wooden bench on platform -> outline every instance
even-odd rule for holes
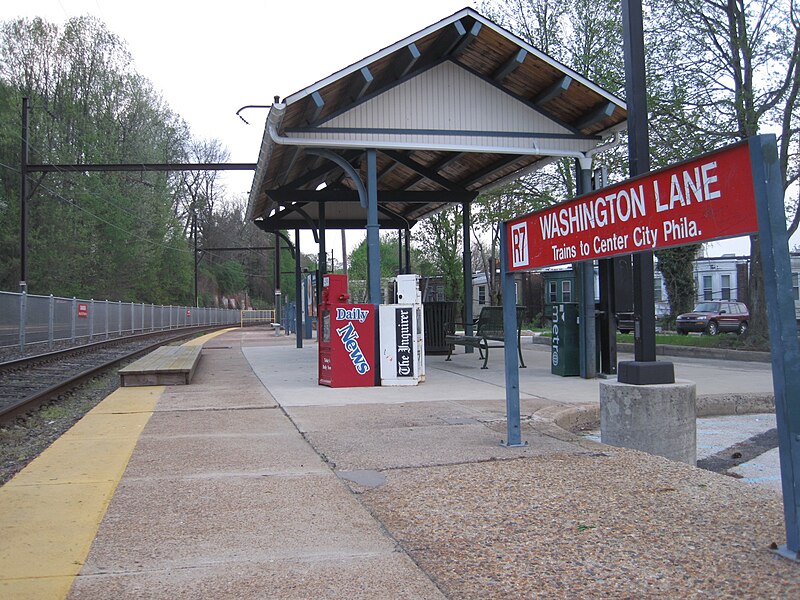
[[[163,346],[119,370],[122,386],[175,385],[186,385],[190,383],[201,355],[202,346]]]
[[[485,360],[481,369],[487,369],[489,348],[504,348],[504,335],[503,308],[499,306],[493,307],[483,307],[478,318],[474,324],[477,328],[475,336],[449,334],[445,336],[446,343],[450,344],[449,353],[446,360],[450,361],[454,345],[463,345],[478,348],[481,358]],[[524,315],[525,307],[517,306],[516,310],[517,316],[517,336],[518,354],[521,368],[527,368],[523,360],[521,348],[521,326]]]

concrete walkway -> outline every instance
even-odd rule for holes
[[[524,448],[504,448],[505,408],[502,352],[493,351],[489,370],[481,370],[477,354],[427,358],[428,380],[419,387],[332,389],[316,385],[316,344],[297,350],[293,340],[258,329],[232,330],[206,342],[193,384],[161,390],[96,535],[69,593],[69,598],[553,598],[714,596],[719,597],[789,597],[800,588],[800,570],[767,550],[770,543],[784,543],[781,499],[775,491],[751,488],[734,479],[637,452],[603,446],[560,428],[556,423],[597,408],[599,382],[550,376],[548,348],[525,344],[526,369],[520,370]],[[769,364],[675,359],[677,377],[694,380],[709,406],[743,407],[772,393]],[[62,598],[56,592],[34,595],[22,584],[38,577],[34,569],[27,580],[5,578],[0,589],[7,597]],[[154,389],[132,388],[148,399]],[[23,520],[31,530],[48,526]]]
[[[311,448],[254,375],[239,348],[252,342],[286,344],[285,338],[268,338],[261,332],[247,330],[228,333],[207,344],[193,384],[165,389],[119,486],[70,598],[341,598],[346,597],[441,598],[440,592],[408,557]]]

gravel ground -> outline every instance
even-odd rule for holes
[[[364,503],[449,598],[800,598],[800,568],[770,551],[770,543],[785,543],[781,495],[771,490],[747,486],[731,478],[634,451],[617,449],[605,451],[464,464],[455,466],[386,470],[387,484],[360,494]]]
[[[0,485],[4,484],[78,421],[84,415],[118,387],[119,379],[117,369],[113,369],[75,389],[58,400],[45,405],[10,424],[0,426]]]

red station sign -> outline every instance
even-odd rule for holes
[[[758,231],[749,147],[745,142],[587,194],[569,201],[506,222],[510,270],[523,270],[632,253],[750,234]]]
[[[89,311],[87,303],[77,303],[77,316],[80,318],[88,318]]]

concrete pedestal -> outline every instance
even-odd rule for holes
[[[693,465],[696,463],[696,388],[693,382],[680,380],[670,384],[648,385],[634,385],[612,381],[600,381],[601,442],[609,445],[635,449]]]

